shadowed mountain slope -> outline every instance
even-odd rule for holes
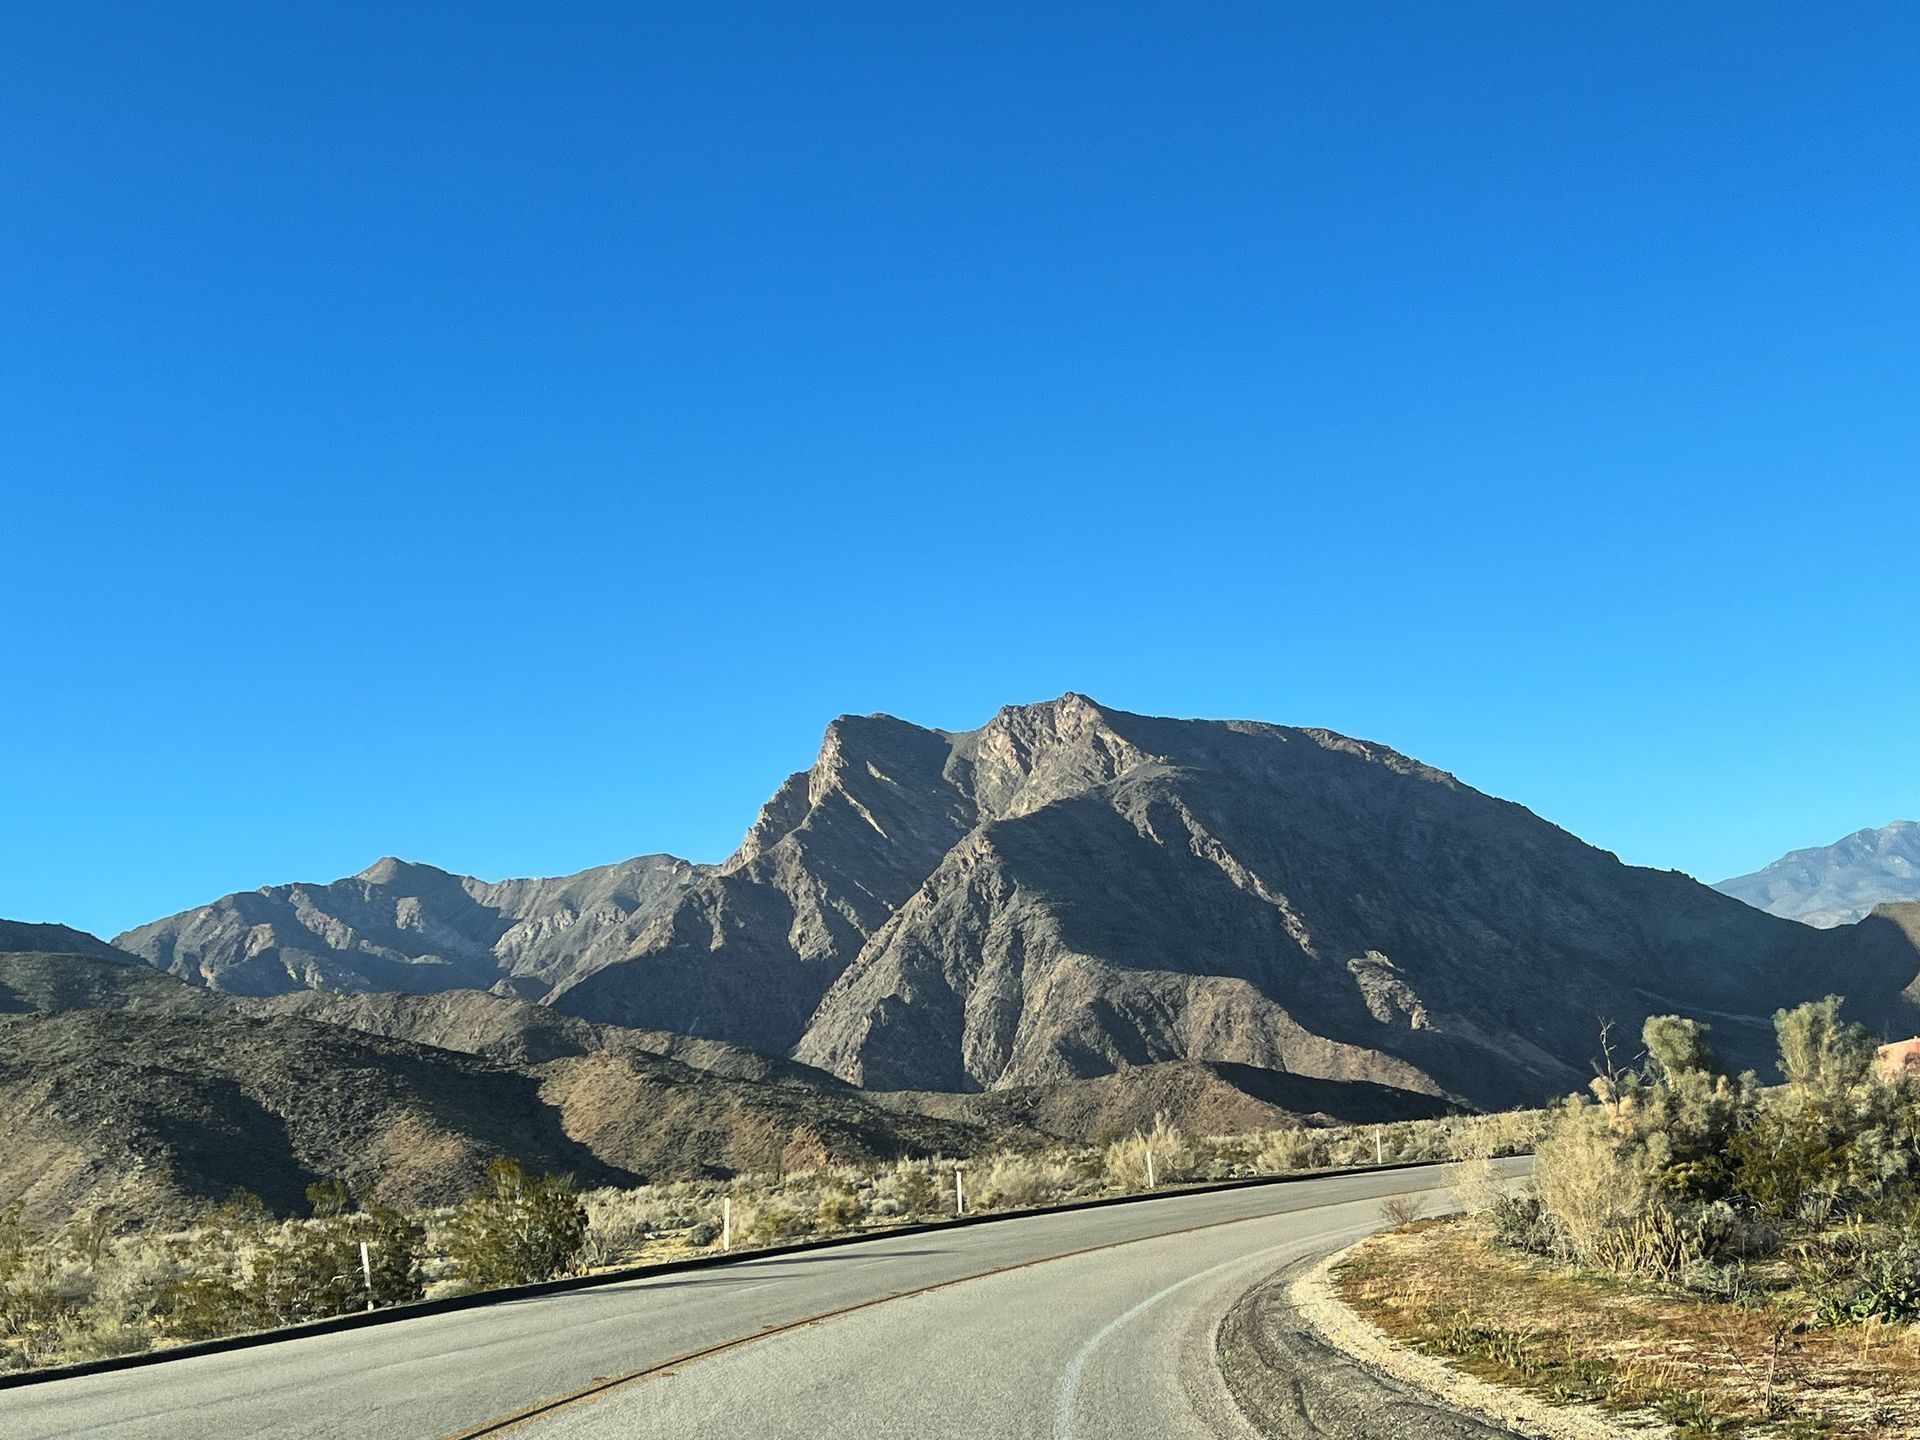
[[[463,1021],[472,1054],[272,1011],[275,1001],[218,995],[140,966],[90,956],[42,952],[0,955],[0,1133],[0,1207],[19,1199],[36,1225],[91,1213],[121,1226],[182,1219],[238,1187],[252,1190],[280,1212],[301,1210],[306,1186],[321,1176],[340,1175],[358,1195],[408,1207],[449,1203],[469,1192],[492,1155],[510,1154],[535,1168],[572,1172],[584,1186],[772,1168],[798,1133],[836,1159],[975,1152],[989,1137],[972,1123],[880,1107],[856,1090],[798,1066],[707,1042],[690,1042],[682,1053],[715,1064],[710,1071],[667,1054],[676,1038],[626,1034],[480,994],[459,997],[462,1007],[502,1013]],[[426,1032],[446,1019],[431,1014],[392,1028]],[[539,1024],[517,1042],[512,1032],[530,1014]]]
[[[41,952],[79,954],[134,964],[142,963],[143,957],[115,948],[93,935],[64,925],[32,923],[0,919],[0,953]]]
[[[1124,1069],[1109,1075],[1048,1085],[1008,1087],[984,1092],[872,1092],[878,1103],[981,1124],[1003,1131],[1080,1142],[1148,1130],[1161,1115],[1190,1135],[1223,1135],[1307,1125],[1384,1122],[1435,1117],[1457,1108],[1435,1097],[1357,1081],[1326,1081],[1222,1062],[1176,1061]]]

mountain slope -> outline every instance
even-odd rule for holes
[[[142,958],[101,941],[96,936],[64,925],[32,923],[0,919],[0,953],[35,952],[79,954],[128,963],[139,963]]]
[[[1793,851],[1756,872],[1719,882],[1714,888],[1772,914],[1824,928],[1855,923],[1884,903],[1920,900],[1920,822],[1897,821],[1877,829],[1862,829],[1832,844]]]
[[[646,856],[556,879],[520,879],[491,883],[388,857],[353,876],[322,885],[294,884],[229,895],[206,906],[144,925],[117,937],[114,944],[183,979],[239,994],[268,995],[303,989],[421,993],[476,987],[539,997],[559,972],[626,953],[633,929],[700,869],[671,856]]]
[[[1126,759],[1104,780],[1092,764],[1080,789],[1036,806],[1017,806],[977,827],[874,937],[821,1002],[794,1054],[866,1085],[957,1089],[1058,1080],[1161,1059],[1201,1058],[1505,1104],[1581,1082],[1602,1016],[1635,1030],[1650,1008],[1746,1013],[1750,1023],[1718,1022],[1729,1050],[1762,1063],[1770,1046],[1764,1018],[1777,1005],[1836,987],[1883,1011],[1920,968],[1912,948],[1862,946],[1854,935],[1818,936],[1751,912],[1679,875],[1630,868],[1525,811],[1385,749],[1323,732],[1244,723],[1166,722],[1068,700],[1001,714],[985,731],[957,739],[956,752],[990,748],[1062,770],[1053,752]]]
[[[393,1031],[467,1037],[471,1054],[277,1011],[296,998],[227,997],[139,966],[86,955],[44,953],[0,954],[0,1133],[0,1207],[23,1200],[31,1223],[53,1225],[83,1213],[130,1225],[180,1220],[235,1188],[252,1189],[278,1211],[298,1211],[313,1179],[338,1174],[360,1195],[407,1207],[449,1203],[469,1192],[491,1155],[510,1154],[537,1168],[570,1171],[584,1186],[770,1168],[799,1131],[837,1159],[977,1151],[991,1136],[964,1117],[946,1118],[881,1107],[853,1089],[794,1065],[707,1042],[625,1033],[473,992],[460,997],[311,997],[316,1002],[350,1005],[365,998],[392,1003],[349,1018],[382,1017]]]
[[[1603,1017],[1631,1035],[1649,1011],[1677,1009],[1713,1019],[1720,1046],[1743,1063],[1768,1063],[1772,1009],[1833,990],[1849,995],[1862,1018],[1905,1034],[1918,1023],[1906,989],[1920,973],[1920,951],[1898,926],[1813,931],[1763,914],[1675,873],[1633,869],[1528,812],[1388,749],[1316,729],[1133,716],[1072,694],[1042,704],[1008,707],[979,729],[950,734],[879,715],[833,721],[815,764],[780,787],[731,859],[715,868],[655,860],[661,880],[608,907],[498,897],[476,922],[482,882],[398,874],[235,897],[120,938],[150,962],[233,990],[266,977],[277,988],[382,989],[365,956],[381,950],[399,988],[510,988],[583,1020],[700,1036],[781,1054],[868,1088],[961,1091],[1051,1085],[1141,1066],[1194,1060],[1487,1105],[1535,1100],[1583,1082]],[[295,915],[301,936],[271,918],[263,938],[243,923],[260,907]],[[420,940],[446,930],[465,939],[425,955]],[[509,954],[501,937],[538,919]]]

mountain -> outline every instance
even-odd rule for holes
[[[80,954],[132,964],[141,964],[142,958],[108,944],[89,933],[58,924],[41,924],[0,919],[0,953],[19,952],[42,952]]]
[[[1222,1062],[1174,1061],[1124,1069],[1104,1076],[1045,1085],[1007,1087],[983,1092],[869,1092],[880,1105],[987,1126],[1004,1134],[1085,1142],[1147,1129],[1162,1115],[1192,1135],[1233,1135],[1262,1130],[1343,1123],[1373,1123],[1430,1118],[1454,1112],[1459,1108],[1435,1097],[1356,1081],[1326,1081]]]
[[[1862,829],[1828,846],[1795,850],[1756,872],[1719,882],[1714,888],[1771,914],[1824,928],[1850,924],[1866,917],[1875,907],[1888,902],[1920,900],[1920,822],[1897,821],[1876,829]]]
[[[556,879],[518,879],[491,883],[388,857],[354,876],[321,885],[292,884],[243,893],[128,931],[114,943],[180,978],[237,994],[267,995],[302,989],[420,993],[469,988],[542,996],[558,976],[623,957],[632,944],[632,925],[686,885],[701,868],[667,856],[645,856]]]
[[[1527,811],[1380,745],[1310,728],[1136,716],[1071,693],[1051,702],[1005,708],[978,730],[944,733],[881,715],[834,720],[813,765],[782,784],[726,863],[703,867],[658,857],[555,881],[479,882],[393,861],[331,886],[284,886],[225,899],[120,936],[117,944],[182,977],[234,991],[496,989],[586,1021],[714,1039],[790,1058],[871,1090],[971,1092],[1054,1086],[1167,1063],[1193,1062],[1393,1093],[1491,1106],[1538,1099],[1584,1081],[1602,1017],[1632,1036],[1647,1012],[1676,1009],[1714,1021],[1720,1046],[1741,1063],[1767,1064],[1774,1008],[1837,990],[1863,1020],[1905,1034],[1920,1026],[1908,988],[1920,974],[1920,950],[1901,926],[1873,921],[1822,932],[1766,915],[1676,873],[1631,868]]]
[[[510,1154],[535,1168],[572,1172],[583,1186],[771,1169],[798,1135],[836,1159],[978,1152],[995,1136],[973,1121],[881,1106],[847,1085],[794,1064],[710,1042],[623,1032],[478,993],[424,997],[228,997],[137,965],[86,953],[0,953],[0,1165],[0,1207],[22,1200],[29,1223],[51,1227],[81,1213],[124,1226],[181,1221],[237,1187],[254,1191],[278,1212],[301,1211],[307,1184],[337,1174],[359,1195],[406,1207],[451,1203],[470,1191],[491,1155]],[[355,1026],[300,1015],[305,1001],[316,1009],[371,1001]]]

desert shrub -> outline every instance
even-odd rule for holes
[[[1707,1044],[1708,1026],[1672,1016],[1651,1018],[1644,1029],[1644,1073],[1612,1070],[1593,1084],[1598,1106],[1571,1101],[1555,1111],[1539,1148],[1534,1185],[1538,1214],[1519,1204],[1494,1210],[1494,1233],[1507,1242],[1605,1268],[1648,1275],[1745,1305],[1754,1288],[1727,1257],[1767,1254],[1792,1237],[1805,1291],[1827,1323],[1905,1316],[1916,1267],[1903,1239],[1920,1216],[1920,1111],[1912,1085],[1884,1083],[1874,1072],[1874,1047],[1864,1031],[1839,1019],[1839,1001],[1831,997],[1774,1016],[1784,1085],[1763,1091],[1753,1076],[1728,1077]]]
[[[1313,1133],[1303,1129],[1282,1129],[1266,1133],[1250,1156],[1251,1164],[1258,1174],[1281,1174],[1315,1167],[1316,1146]]]
[[[1779,1053],[1779,1067],[1789,1086],[1808,1096],[1836,1097],[1871,1080],[1876,1058],[1876,1045],[1863,1027],[1840,1019],[1841,998],[1830,995],[1823,1000],[1776,1012],[1773,1017]]]
[[[1451,1197],[1461,1211],[1468,1214],[1483,1214],[1494,1209],[1507,1192],[1489,1156],[1474,1156],[1457,1160],[1447,1168],[1447,1182]]]
[[[1648,1154],[1632,1137],[1620,1134],[1607,1108],[1581,1105],[1576,1100],[1561,1109],[1537,1151],[1535,1191],[1546,1214],[1552,1218],[1568,1251],[1585,1263],[1602,1264],[1615,1232],[1643,1218],[1654,1205],[1654,1190]]]
[[[806,1233],[811,1227],[806,1218],[792,1207],[772,1202],[746,1215],[741,1232],[752,1243],[770,1245],[793,1239]]]
[[[351,1207],[351,1197],[346,1183],[338,1177],[325,1177],[307,1186],[306,1193],[312,1216],[316,1219],[327,1219],[341,1214]]]
[[[48,1363],[59,1355],[63,1327],[71,1323],[72,1314],[91,1300],[94,1286],[91,1267],[71,1260],[56,1246],[38,1242],[22,1224],[17,1204],[0,1216],[0,1353],[7,1353],[15,1363],[30,1366]]]
[[[1642,1040],[1649,1067],[1655,1079],[1670,1083],[1679,1076],[1696,1073],[1717,1073],[1723,1068],[1706,1040],[1711,1028],[1705,1022],[1675,1015],[1661,1015],[1647,1018],[1642,1030]]]
[[[294,1225],[253,1252],[244,1285],[235,1287],[246,1328],[264,1328],[345,1313],[365,1306],[365,1295],[356,1244],[348,1240],[340,1228],[324,1221],[311,1226]]]
[[[202,1227],[209,1232],[222,1232],[230,1236],[243,1237],[256,1233],[273,1223],[273,1216],[258,1196],[242,1187],[230,1191],[223,1200],[208,1209],[203,1216]]]
[[[658,1207],[657,1199],[644,1190],[621,1190],[608,1188],[589,1192],[581,1197],[587,1220],[582,1255],[583,1261],[589,1268],[611,1265],[631,1256],[655,1233],[654,1217]]]
[[[1539,1255],[1553,1255],[1558,1244],[1558,1229],[1537,1196],[1530,1193],[1504,1193],[1488,1213],[1495,1241],[1512,1249]]]
[[[1073,1189],[1076,1179],[1074,1168],[1066,1162],[1040,1154],[1003,1153],[992,1157],[970,1176],[970,1186],[982,1208],[1024,1208],[1063,1198]]]
[[[1729,1184],[1761,1213],[1783,1220],[1799,1218],[1809,1197],[1822,1191],[1837,1193],[1846,1171],[1845,1140],[1809,1113],[1778,1105],[1766,1107],[1751,1124],[1730,1139],[1726,1151]]]
[[[835,1230],[851,1228],[859,1222],[865,1213],[865,1208],[857,1197],[843,1189],[832,1189],[821,1196],[816,1211],[816,1222],[822,1229]]]
[[[541,1281],[569,1271],[578,1264],[586,1243],[587,1213],[568,1176],[529,1177],[516,1161],[500,1157],[490,1162],[482,1188],[456,1210],[446,1228],[446,1246],[457,1276],[470,1289],[486,1289]]]
[[[911,1215],[923,1214],[934,1208],[938,1202],[938,1191],[933,1177],[927,1169],[912,1167],[900,1171],[894,1187],[894,1194],[904,1213]]]
[[[172,1339],[193,1340],[213,1338],[247,1329],[250,1309],[248,1298],[235,1276],[223,1270],[194,1266],[157,1296],[155,1316],[162,1333]]]
[[[1144,1189],[1149,1183],[1149,1156],[1151,1160],[1152,1182],[1160,1185],[1181,1178],[1188,1173],[1193,1152],[1184,1134],[1160,1113],[1150,1129],[1113,1143],[1105,1151],[1105,1170],[1111,1181],[1122,1190]]]

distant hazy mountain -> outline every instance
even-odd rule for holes
[[[1859,922],[1881,903],[1920,900],[1920,822],[1897,821],[1877,829],[1862,829],[1828,846],[1795,850],[1757,872],[1719,882],[1715,888],[1769,913],[1823,928]]]
[[[1883,919],[1821,933],[1762,914],[1676,873],[1633,869],[1520,808],[1383,747],[1315,729],[1136,716],[1074,696],[1005,709],[978,730],[947,734],[881,715],[834,720],[815,763],[779,788],[730,860],[712,868],[655,856],[556,881],[482,882],[388,860],[349,880],[240,894],[127,933],[117,943],[181,977],[234,992],[495,989],[592,1021],[702,1036],[784,1055],[869,1088],[960,1091],[1047,1086],[1161,1062],[1195,1062],[1486,1104],[1536,1099],[1583,1081],[1602,1016],[1632,1035],[1647,1012],[1678,1008],[1714,1020],[1717,1042],[1743,1063],[1766,1064],[1773,1008],[1836,990],[1864,1019],[1909,1034],[1916,1023],[1903,992],[1920,971],[1913,938]]]

